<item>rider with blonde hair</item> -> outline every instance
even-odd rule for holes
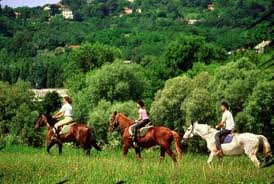
[[[69,96],[65,96],[63,100],[64,103],[60,110],[52,117],[57,119],[63,116],[65,117],[61,120],[62,121],[57,122],[54,126],[55,137],[53,138],[55,139],[59,137],[59,133],[58,129],[59,127],[70,123],[73,122],[72,115],[73,115],[72,111],[72,107],[71,105],[72,101]]]

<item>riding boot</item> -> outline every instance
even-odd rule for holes
[[[135,130],[135,132],[133,136],[133,144],[135,148],[138,148],[138,144],[137,135],[137,130]]]
[[[59,133],[58,128],[54,127],[54,132],[53,130],[54,134],[54,137],[51,139],[56,140],[59,138]]]
[[[222,149],[218,149],[220,150],[217,150],[216,155],[222,157],[224,156],[223,150]]]

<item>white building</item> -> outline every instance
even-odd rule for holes
[[[32,89],[32,91],[33,91],[35,95],[33,100],[36,101],[42,101],[46,94],[51,92],[55,92],[54,91],[58,93],[60,97],[61,96],[62,97],[67,96],[67,89],[57,88],[47,88],[45,89]]]
[[[74,18],[73,13],[70,9],[63,9],[62,12],[62,16],[66,19],[73,19]]]
[[[263,41],[254,47],[254,49],[255,49],[257,53],[263,53],[264,52],[264,48],[270,45],[271,41],[272,40],[266,40],[268,41]]]

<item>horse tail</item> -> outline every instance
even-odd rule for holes
[[[100,146],[98,145],[96,140],[95,138],[95,134],[93,128],[88,128],[87,144],[90,148],[90,146],[94,146],[95,149],[99,151],[100,151],[102,150]]]
[[[178,160],[181,160],[182,159],[182,155],[181,144],[180,143],[181,139],[177,132],[173,131],[171,131],[173,136],[174,142],[175,147],[178,155]]]
[[[266,161],[268,161],[272,155],[271,148],[270,144],[265,136],[261,135],[258,135],[259,139],[261,144],[263,144],[263,150],[264,156]]]

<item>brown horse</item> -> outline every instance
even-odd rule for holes
[[[101,148],[99,147],[95,138],[93,129],[84,124],[75,124],[71,125],[69,132],[65,134],[59,136],[58,140],[53,139],[54,135],[53,128],[52,126],[57,122],[57,119],[53,118],[49,115],[45,115],[41,114],[35,126],[36,130],[37,129],[44,125],[47,127],[48,131],[48,136],[49,140],[47,146],[47,152],[50,153],[50,148],[56,144],[57,144],[59,148],[59,154],[63,153],[62,152],[62,143],[69,142],[73,142],[78,145],[79,145],[85,150],[87,155],[90,155],[90,151],[92,147],[93,146],[94,146],[96,150],[101,151]]]
[[[150,128],[144,137],[139,137],[138,139],[138,143],[141,147],[148,148],[157,145],[161,146],[160,147],[160,157],[162,161],[165,157],[165,153],[166,151],[175,163],[176,161],[175,155],[173,152],[170,147],[170,146],[173,139],[175,143],[175,147],[178,155],[178,159],[181,160],[182,156],[182,152],[180,146],[180,136],[175,132],[166,127],[158,126],[156,127]],[[120,113],[114,112],[112,116],[108,130],[113,131],[117,127],[119,126],[122,132],[123,148],[123,157],[127,157],[126,156],[130,147],[134,147],[132,141],[131,136],[129,133],[129,127],[134,124],[134,120],[132,120],[125,116],[124,114]],[[135,148],[136,156],[137,154],[137,159],[140,160],[141,158],[140,148]]]

